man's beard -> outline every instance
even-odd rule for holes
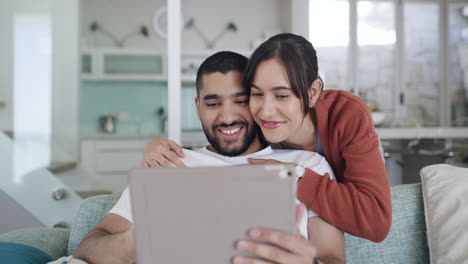
[[[255,122],[249,131],[249,124],[244,121],[237,121],[230,124],[219,124],[211,126],[212,134],[202,123],[202,127],[208,141],[217,153],[222,155],[231,157],[238,156],[246,151],[250,146],[256,137],[259,131],[259,127]],[[243,140],[243,144],[239,147],[232,149],[223,148],[220,143],[216,136],[216,131],[218,127],[224,127],[233,126],[235,125],[242,125],[246,129],[244,137],[240,139]]]

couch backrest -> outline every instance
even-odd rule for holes
[[[421,184],[406,184],[392,187],[391,191],[392,197],[392,224],[390,233],[384,241],[380,243],[376,243],[346,234],[345,236],[346,246],[346,257],[347,263],[429,263],[429,253],[427,243],[424,210],[422,195]]]
[[[116,194],[114,195],[101,195],[88,198],[82,203],[78,210],[75,220],[71,229],[70,236],[68,244],[68,255],[72,255],[76,250],[84,237],[102,220],[113,207],[120,197],[120,194]]]
[[[429,256],[426,237],[426,231],[423,202],[421,192],[421,184],[407,184],[392,187],[392,204],[393,214],[392,225],[390,233],[384,241],[380,243],[374,243],[368,240],[362,239],[345,234],[346,248],[346,257],[347,263],[429,263]],[[101,195],[86,199],[80,207],[71,230],[68,248],[68,255],[74,254],[81,241],[89,231],[97,225],[118,200],[121,195]]]

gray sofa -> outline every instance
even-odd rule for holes
[[[346,248],[346,257],[347,263],[429,263],[429,253],[427,245],[423,202],[420,184],[408,184],[392,187],[393,220],[391,230],[387,238],[382,243],[374,243],[367,240],[345,234]],[[102,195],[86,199],[81,206],[71,229],[42,228],[18,230],[0,235],[0,242],[11,242],[25,244],[39,249],[45,252],[53,259],[72,254],[77,248],[83,238],[106,214],[112,207],[118,199],[118,195]]]

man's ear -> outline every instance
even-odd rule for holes
[[[200,101],[197,95],[195,98],[195,102],[197,113],[198,120],[202,120],[200,118],[199,108],[200,104]]]
[[[309,97],[309,106],[310,108],[314,107],[315,104],[319,96],[323,86],[323,83],[321,79],[319,78],[317,78],[312,84],[309,89],[308,95]]]

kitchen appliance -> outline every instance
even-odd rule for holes
[[[116,131],[116,118],[114,115],[110,114],[108,114],[101,116],[99,119],[99,129],[101,132],[108,133],[115,133]]]

